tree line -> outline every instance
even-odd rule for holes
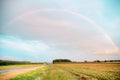
[[[82,63],[80,62],[72,61],[68,59],[55,59],[54,61],[53,59],[53,64],[58,63],[67,63],[65,62],[70,63]],[[102,60],[89,61],[86,60],[84,61],[85,63],[90,62],[98,62],[96,63],[103,62],[120,62],[120,60],[108,60],[100,61]]]
[[[38,63],[36,62],[22,61],[14,61],[4,60],[0,60],[0,66],[3,65],[12,65],[25,64],[44,64],[39,62]]]
[[[71,60],[67,59],[57,59],[53,60],[53,65],[55,63],[66,62],[73,62]]]

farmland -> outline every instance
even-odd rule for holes
[[[53,64],[47,65],[41,68],[39,68],[35,70],[19,75],[9,80],[120,80],[120,63],[95,63],[91,62],[93,63],[69,63]]]
[[[93,79],[94,80],[94,79],[98,80],[96,79],[101,80],[119,80],[120,78],[119,74],[120,76],[120,64],[118,63],[82,63],[80,64],[57,64],[56,66],[60,67],[60,68],[69,72],[73,74],[74,75],[78,76],[80,78],[81,77],[89,80]]]

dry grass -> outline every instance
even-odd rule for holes
[[[120,75],[119,77],[120,73],[120,63],[81,63],[77,64],[56,64],[56,66],[63,68],[63,69],[71,72],[76,73],[79,75],[83,74],[89,76],[89,77],[93,77],[101,80],[120,80]]]

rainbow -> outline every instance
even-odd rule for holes
[[[101,27],[94,21],[88,17],[76,12],[68,10],[69,9],[60,9],[50,8],[46,8],[42,9],[38,8],[39,9],[32,9],[26,12],[24,12],[21,14],[17,16],[4,25],[4,26],[8,26],[13,23],[17,20],[18,20],[25,17],[26,16],[28,16],[35,13],[40,12],[46,12],[53,11],[64,12],[72,14],[77,16],[87,21],[93,25],[104,34],[105,38],[113,45],[111,46],[114,46],[116,51],[120,53],[120,50],[115,43],[111,38],[102,28],[103,27]]]

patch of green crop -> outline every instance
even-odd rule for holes
[[[61,69],[53,65],[50,65],[46,71],[46,72],[43,76],[41,80],[78,80],[77,77],[68,72]]]

